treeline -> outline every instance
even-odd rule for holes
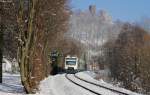
[[[141,22],[138,22],[134,24],[126,23],[119,21],[113,21],[110,16],[107,12],[102,10],[98,12],[95,12],[95,8],[94,11],[88,10],[90,11],[76,11],[72,13],[69,22],[69,29],[67,33],[66,34],[67,37],[69,37],[75,41],[76,41],[82,44],[79,48],[83,49],[81,53],[80,59],[81,59],[87,63],[91,64],[95,62],[99,64],[99,65],[101,69],[101,64],[104,64],[106,68],[109,67],[111,74],[111,75],[114,79],[115,80],[122,82],[124,87],[133,91],[149,93],[147,92],[150,91],[150,66],[150,58],[149,60],[150,54],[150,33],[149,22],[150,22],[148,18],[141,19]],[[81,57],[83,56],[84,58]]]
[[[122,82],[124,87],[133,91],[142,92],[148,93],[150,90],[150,49],[150,34],[142,28],[139,26],[127,23],[122,26],[122,30],[120,32],[117,39],[113,41],[109,41],[105,44],[106,52],[105,50],[105,55],[107,62],[109,65],[111,73],[111,76],[116,80],[120,80],[118,81]]]
[[[12,59],[17,57],[17,41],[16,39],[18,31],[17,30],[17,17],[16,19],[17,13],[17,5],[16,7],[17,2],[16,2],[17,0],[12,1],[5,0],[0,2],[1,4],[1,11],[0,9],[1,13],[1,33],[3,33],[3,36],[0,38],[3,38],[3,56],[8,57],[6,58]]]
[[[103,59],[104,61],[104,58],[102,52],[103,48],[102,45],[108,41],[106,40],[111,40],[116,39],[118,34],[119,34],[122,24],[122,22],[120,25],[120,22],[113,22],[111,16],[106,11],[102,10],[96,10],[96,6],[92,5],[88,8],[90,9],[85,11],[78,10],[73,12],[70,17],[69,22],[69,28],[67,33],[65,33],[65,37],[69,38],[68,39],[68,40],[72,40],[75,42],[77,42],[78,48],[75,49],[81,50],[79,53],[79,61],[80,66],[78,66],[82,69],[90,69],[90,67],[87,68],[87,65],[95,63],[100,66],[97,68],[101,68],[101,64],[104,64]],[[93,9],[90,8],[92,7]]]

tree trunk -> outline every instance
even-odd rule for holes
[[[23,27],[24,29],[23,14],[24,16],[23,11],[23,0],[20,0],[20,8],[18,22],[19,20],[19,39],[20,43],[19,41],[18,52],[18,61],[20,66],[20,70],[22,83],[24,85],[25,89],[26,92],[28,93],[32,93],[32,92],[34,88],[32,88],[30,80],[31,76],[30,75],[30,64],[32,64],[30,60],[29,62],[30,52],[31,52],[30,50],[32,46],[33,39],[32,39],[34,31],[33,33],[33,21],[34,15],[35,11],[34,13],[35,4],[36,0],[31,0],[29,3],[30,7],[29,5],[30,9],[29,14],[29,18],[27,26],[27,31],[24,31]]]
[[[4,13],[3,14],[4,11],[3,6],[3,2],[0,1],[0,83],[2,83],[2,65],[3,53],[2,54],[3,50],[3,39],[4,25],[3,19],[4,15],[3,17]]]
[[[3,53],[2,48],[3,50],[3,44],[2,46],[3,42],[3,25],[1,25],[0,28],[0,83],[2,83],[2,62],[3,56],[2,51]]]

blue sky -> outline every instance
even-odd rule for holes
[[[96,5],[97,9],[98,10],[102,9],[106,10],[112,17],[114,21],[115,20],[119,19],[123,21],[130,21],[128,22],[138,21],[143,17],[150,17],[150,0],[72,0],[70,5],[72,8],[72,10],[75,10],[79,9],[84,10],[88,9],[88,6],[92,4],[95,5]]]

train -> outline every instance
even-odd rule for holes
[[[77,70],[78,68],[78,57],[74,56],[69,56],[69,54],[66,58],[65,56],[65,65],[64,63],[65,67],[64,65],[65,69],[66,70]]]

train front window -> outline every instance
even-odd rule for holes
[[[77,58],[66,58],[66,60],[77,60]]]
[[[66,65],[76,65],[76,61],[66,61]]]

